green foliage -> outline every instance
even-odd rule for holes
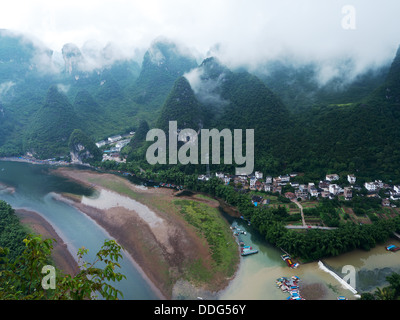
[[[156,127],[168,133],[169,127],[169,121],[177,121],[178,128],[181,129],[190,128],[198,131],[203,122],[201,115],[201,108],[188,81],[185,77],[180,77],[175,83],[173,88],[166,100],[161,112]]]
[[[318,74],[321,66],[316,63],[311,63],[304,65],[294,65],[289,62],[277,61],[268,62],[264,68],[259,68],[255,73],[275,94],[279,96],[288,108],[295,113],[300,113],[311,107],[318,105],[343,104],[356,103],[366,97],[384,82],[391,65],[385,65],[377,69],[372,69],[360,74],[353,80],[348,82],[348,74],[351,74],[354,67],[354,61],[346,61],[339,66],[341,74],[326,83],[321,83],[318,79]]]
[[[64,155],[68,153],[68,141],[73,130],[80,127],[73,109],[66,96],[59,92],[57,87],[53,86],[49,90],[47,95],[46,102],[32,117],[30,124],[25,135],[25,150],[29,151],[41,158],[49,158],[60,155]]]
[[[95,161],[101,161],[102,157],[102,153],[92,140],[79,129],[75,129],[72,133],[69,140],[69,146],[70,150],[76,154],[82,162],[87,163],[92,163]]]
[[[400,297],[400,274],[394,272],[389,276],[385,278],[389,282],[389,286],[388,286],[381,288],[377,288],[375,292],[369,293],[364,293],[361,295],[361,299],[364,300],[398,300]]]
[[[8,204],[4,201],[0,201],[0,247],[7,248],[10,250],[8,257],[13,262],[22,252],[24,248],[22,240],[27,236],[27,232],[23,226],[21,225],[19,220],[15,213],[14,209]]]
[[[144,56],[142,66],[132,61],[120,61],[108,67],[88,72],[73,70],[73,74],[63,73],[43,73],[31,58],[38,56],[51,58],[51,52],[45,48],[38,48],[21,37],[2,31],[0,37],[0,78],[11,83],[9,94],[2,94],[0,117],[0,156],[17,155],[31,151],[43,158],[65,155],[68,151],[68,139],[74,129],[82,129],[91,139],[100,140],[112,135],[125,133],[139,126],[139,119],[145,119],[152,128],[160,120],[164,128],[168,120],[183,120],[183,126],[198,128],[200,123],[204,128],[255,129],[255,170],[276,174],[288,173],[294,171],[320,176],[329,171],[346,174],[357,173],[357,179],[380,179],[400,183],[400,170],[397,165],[400,161],[400,94],[399,90],[400,56],[398,52],[391,66],[385,66],[380,70],[371,70],[347,86],[340,83],[340,77],[320,88],[314,80],[317,68],[314,64],[297,68],[286,63],[276,63],[267,65],[268,77],[259,69],[255,76],[243,71],[232,71],[222,65],[214,58],[208,58],[198,67],[194,58],[182,53],[178,46],[165,40],[154,42]],[[200,75],[199,84],[203,89],[194,94],[181,77],[187,72],[197,67]],[[146,149],[145,144],[126,151],[132,161],[142,164]],[[64,85],[68,100],[48,89],[56,83]],[[340,68],[343,76],[354,66],[352,61],[345,60]],[[230,171],[232,167],[221,165],[219,170]],[[203,92],[216,99],[204,99]],[[75,101],[73,109],[67,100]]]
[[[189,224],[195,227],[196,231],[204,236],[209,246],[215,269],[221,271],[229,270],[228,275],[226,276],[231,276],[235,270],[232,267],[235,263],[237,259],[237,247],[229,232],[225,221],[221,218],[218,210],[210,207],[205,204],[189,200],[177,200],[173,203],[181,208],[181,213]]]
[[[56,270],[56,284],[55,289],[44,289],[42,283],[44,275],[42,273],[43,267],[49,264],[54,240],[50,239],[43,240],[40,236],[35,236],[29,235],[24,241],[25,249],[19,257],[12,263],[8,258],[8,249],[0,248],[0,299],[5,300],[88,300],[93,299],[98,293],[105,299],[118,299],[118,295],[123,296],[121,292],[108,283],[111,281],[121,281],[125,276],[115,270],[120,267],[118,260],[122,257],[120,253],[121,247],[113,240],[106,240],[100,251],[96,255],[95,261],[91,263],[84,262],[79,273],[73,277],[70,275],[63,275],[60,270]],[[83,248],[78,251],[78,257],[79,261],[83,261],[84,256],[88,250]],[[101,261],[105,264],[104,270],[97,266]]]
[[[135,132],[135,134],[133,138],[131,140],[129,144],[129,146],[133,149],[135,149],[141,146],[146,141],[146,137],[148,132],[150,129],[148,124],[146,120],[141,120],[138,128]]]
[[[174,84],[174,82],[186,72],[197,66],[197,64],[194,58],[180,53],[179,48],[173,43],[166,41],[157,41],[152,44],[150,49],[145,53],[140,74],[132,91],[134,98],[137,103],[151,107],[151,109],[158,108],[163,104]]]

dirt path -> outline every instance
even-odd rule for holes
[[[299,207],[302,219],[302,221],[303,227],[307,227],[304,216],[303,209],[302,205],[296,200],[292,200],[292,202],[296,204]]]

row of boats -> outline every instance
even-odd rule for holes
[[[252,246],[246,245],[244,241],[241,236],[244,235],[246,235],[246,232],[240,229],[239,227],[235,226],[231,226],[231,230],[233,230],[233,234],[237,237],[240,248],[241,254],[242,256],[246,256],[258,253],[258,251],[257,249],[253,249]]]

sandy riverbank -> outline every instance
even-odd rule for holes
[[[52,258],[57,268],[63,271],[63,272],[72,276],[76,275],[79,271],[79,267],[77,262],[68,250],[67,246],[51,225],[49,222],[48,222],[36,212],[30,211],[23,209],[16,210],[16,214],[20,219],[21,223],[27,225],[31,229],[33,233],[42,235],[43,239],[54,239],[56,240],[53,244]]]
[[[62,195],[74,203],[72,204],[93,219],[124,247],[145,273],[150,280],[168,300],[177,295],[176,284],[179,280],[186,280],[188,269],[193,267],[195,262],[201,264],[203,268],[210,268],[212,261],[208,244],[178,213],[172,202],[176,199],[174,190],[161,188],[141,188],[132,184],[124,178],[111,174],[101,174],[91,171],[75,170],[68,168],[58,168],[54,173],[68,178],[95,189],[96,197],[81,197]],[[216,292],[226,287],[231,279],[219,274],[215,274],[209,284],[201,284],[201,289],[211,292]],[[219,207],[219,202],[208,198],[200,199],[198,201],[204,202],[213,207]]]

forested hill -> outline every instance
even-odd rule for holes
[[[386,81],[376,90],[372,94],[368,96],[366,103],[371,104],[376,104],[385,102],[386,104],[390,104],[394,107],[395,106],[399,106],[400,102],[400,45],[399,47],[396,56],[392,63],[391,67],[386,78]]]
[[[203,126],[204,120],[204,116],[202,108],[197,100],[189,83],[185,77],[180,77],[175,83],[173,88],[167,98],[161,110],[160,116],[157,122],[157,128],[161,129],[168,133],[169,127],[169,121],[176,121],[179,129],[191,128],[198,132]]]
[[[354,173],[360,176],[400,181],[399,109],[400,99],[400,50],[390,67],[383,66],[379,70],[361,75],[342,92],[333,90],[337,83],[333,82],[324,87],[317,87],[310,79],[315,78],[315,65],[296,70],[268,64],[269,73],[261,69],[254,74],[244,70],[231,70],[215,58],[211,57],[199,62],[179,45],[167,40],[155,40],[141,59],[120,57],[108,46],[100,50],[68,44],[58,54],[21,36],[2,30],[0,34],[0,156],[22,155],[30,152],[42,158],[69,154],[68,141],[72,132],[77,129],[94,141],[102,140],[113,135],[123,134],[145,128],[164,127],[171,120],[180,120],[182,128],[255,129],[255,169],[272,174],[288,173],[292,171],[307,172],[319,177],[329,172],[341,174]],[[139,153],[135,148],[144,148],[144,131],[124,152],[137,162]],[[301,108],[292,108],[301,101]]]
[[[59,92],[56,86],[52,86],[48,92],[45,104],[32,116],[31,121],[25,132],[24,141],[24,148],[35,156],[41,158],[50,158],[56,156],[64,155],[68,153],[68,141],[74,129],[80,128],[77,117],[73,109],[66,96]]]
[[[278,97],[257,77],[245,71],[232,71],[222,64],[215,58],[209,58],[204,60],[201,65],[186,76],[194,89],[195,95],[202,106],[204,116],[204,128],[217,128],[221,130],[227,128],[231,130],[238,129],[243,129],[243,143],[245,139],[246,129],[254,129],[255,139],[255,161],[258,167],[270,171],[281,170],[280,161],[281,155],[273,152],[274,146],[282,142],[282,133],[290,129],[291,123],[291,117],[286,107]]]
[[[171,90],[176,80],[184,74],[197,66],[196,60],[191,56],[181,52],[176,44],[167,40],[159,40],[154,42],[144,56],[140,74],[132,90],[133,99],[138,103],[147,105],[156,109],[162,106],[167,96]]]
[[[368,69],[352,78],[353,68],[355,68],[354,61],[346,61],[339,65],[337,71],[338,75],[334,76],[329,81],[323,81],[319,76],[322,67],[319,63],[294,64],[289,61],[280,60],[269,62],[253,72],[258,76],[287,106],[291,111],[297,113],[302,112],[311,107],[318,105],[341,104],[356,103],[369,96],[371,92],[378,88],[385,80],[390,68],[390,63],[377,67]]]
[[[399,100],[400,79],[400,72],[399,63],[400,55],[398,51],[384,83],[369,95],[357,103],[341,105],[331,105],[312,108],[304,111],[296,117],[296,125],[287,136],[291,143],[282,151],[290,170],[306,170],[319,174],[323,172],[356,173],[360,176],[400,181],[400,172],[398,164],[400,163],[400,108]]]

